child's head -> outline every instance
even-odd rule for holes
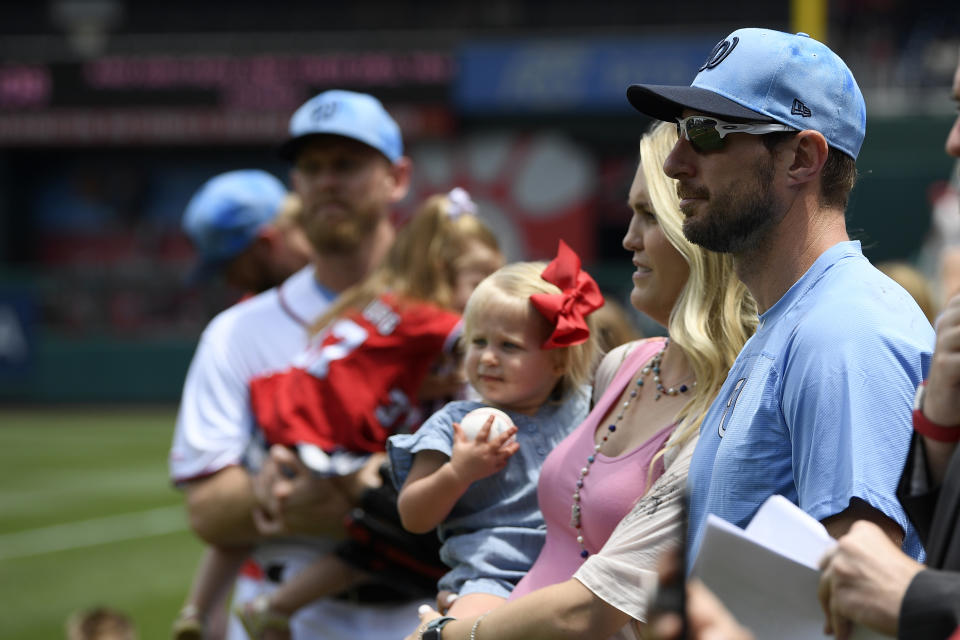
[[[586,319],[591,334],[584,342],[567,347],[544,348],[544,344],[554,332],[555,328],[530,300],[531,296],[539,294],[558,295],[562,289],[542,278],[546,262],[522,262],[504,266],[481,282],[470,297],[464,312],[464,332],[467,376],[476,390],[487,401],[513,411],[532,413],[549,400],[559,400],[572,390],[587,382],[597,353],[596,333],[589,315]]]
[[[416,213],[401,229],[381,268],[390,289],[400,295],[433,302],[441,306],[461,311],[474,287],[484,278],[502,265],[504,261],[495,235],[476,215],[476,207],[465,191],[458,188],[449,193],[429,197]]]
[[[137,634],[132,622],[125,614],[106,607],[95,607],[89,609],[76,612],[69,617],[66,624],[66,630],[67,640],[136,640]]]

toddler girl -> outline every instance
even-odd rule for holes
[[[594,279],[580,269],[579,257],[561,241],[557,258],[544,270],[542,263],[518,263],[505,266],[481,282],[469,299],[464,314],[465,365],[468,379],[483,401],[452,401],[426,421],[416,433],[391,436],[387,446],[395,484],[400,488],[398,506],[403,526],[412,532],[425,532],[437,527],[442,544],[440,557],[451,570],[440,580],[439,588],[459,595],[449,611],[452,616],[481,613],[501,604],[539,555],[546,528],[537,504],[536,483],[545,456],[587,415],[589,400],[585,385],[591,373],[596,349],[587,316],[604,303]],[[491,417],[475,438],[467,438],[458,424],[467,413],[482,406],[492,406],[507,412],[515,426],[498,435],[490,437]]]

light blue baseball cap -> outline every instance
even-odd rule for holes
[[[378,100],[371,95],[343,90],[328,90],[310,99],[293,114],[289,126],[290,137],[279,149],[280,156],[290,161],[294,160],[301,147],[312,135],[337,135],[357,140],[379,151],[394,165],[403,155],[403,145],[400,128]]]
[[[685,108],[724,119],[782,123],[800,130],[812,129],[822,133],[829,145],[856,159],[865,137],[866,109],[863,96],[851,72],[842,59],[826,46],[803,33],[792,34],[760,28],[746,28],[735,31],[715,46],[690,86],[632,85],[627,89],[627,98],[636,109],[656,119],[674,121]]]
[[[250,246],[263,227],[271,222],[280,210],[288,191],[282,182],[270,173],[260,170],[238,170],[217,175],[205,182],[189,201],[182,222],[182,227],[193,243],[200,257],[200,261],[190,276],[195,281],[211,275],[226,263]]]

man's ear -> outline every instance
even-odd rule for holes
[[[288,172],[288,176],[291,187],[291,193],[297,194],[301,194],[301,189],[303,177],[301,173],[297,170],[296,166],[291,166]]]
[[[266,225],[258,231],[250,246],[250,251],[258,256],[269,256],[273,251],[280,239],[278,230],[271,225]]]
[[[826,140],[820,132],[812,130],[805,130],[797,133],[790,145],[793,155],[791,163],[787,170],[790,186],[797,186],[814,180],[819,176],[826,161],[829,150]]]
[[[393,179],[393,184],[391,192],[391,198],[393,202],[397,202],[403,199],[407,194],[409,190],[412,172],[412,162],[409,157],[403,156],[390,166],[390,172]]]

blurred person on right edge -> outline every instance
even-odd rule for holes
[[[538,499],[547,524],[546,541],[539,558],[505,603],[485,614],[445,622],[441,630],[426,630],[421,638],[529,640],[636,638],[631,620],[645,621],[657,584],[658,557],[662,551],[681,542],[683,497],[687,472],[703,414],[716,395],[733,360],[756,326],[756,306],[735,275],[732,257],[700,249],[684,238],[675,181],[666,177],[660,168],[677,138],[674,126],[661,123],[643,136],[640,143],[640,161],[627,201],[631,222],[622,243],[635,265],[630,304],[668,328],[670,337],[639,340],[612,350],[601,363],[595,380],[612,380],[595,394],[600,399],[583,423],[547,456],[538,484]],[[433,610],[421,614],[424,624],[440,617]]]
[[[733,256],[737,275],[756,299],[760,314],[757,332],[743,348],[705,418],[690,467],[687,567],[693,567],[709,513],[744,528],[769,496],[781,494],[823,524],[832,537],[842,536],[858,520],[874,521],[894,543],[916,559],[924,554],[918,535],[895,496],[897,479],[910,442],[909,410],[914,392],[929,364],[934,339],[932,327],[907,292],[872,266],[846,232],[845,211],[866,126],[866,106],[853,75],[835,52],[807,35],[753,28],[736,29],[710,52],[690,86],[632,85],[627,98],[640,112],[676,125],[680,137],[664,164],[664,171],[679,182],[684,236],[703,247]]]
[[[254,436],[249,384],[254,377],[285,369],[308,344],[312,324],[328,310],[338,294],[364,279],[380,264],[396,237],[389,210],[408,193],[412,163],[404,154],[400,127],[376,98],[367,94],[331,89],[309,99],[291,117],[288,137],[279,151],[291,164],[291,185],[302,201],[301,224],[315,252],[312,262],[277,286],[221,312],[205,328],[186,376],[169,458],[170,478],[183,493],[191,530],[208,545],[229,549],[254,545],[253,558],[234,583],[233,596],[239,603],[273,591],[277,585],[332,549],[344,535],[343,517],[350,512],[359,496],[346,495],[329,479],[313,474],[288,447],[273,447],[266,456]],[[294,636],[348,640],[358,637],[394,640],[396,629],[417,612],[417,602],[404,593],[371,595],[350,589],[339,596],[311,603],[290,620]],[[228,595],[221,588],[212,602],[198,604],[194,596],[205,591],[197,582],[173,628],[176,638],[200,638],[209,632],[199,610],[217,611]],[[248,638],[237,618],[231,618],[226,635],[231,640]],[[267,511],[268,530],[253,518],[258,509]]]
[[[914,434],[898,489],[898,497],[921,536],[926,550],[925,564],[921,564],[903,554],[872,525],[858,523],[821,562],[820,600],[827,618],[827,627],[834,630],[838,638],[848,638],[852,622],[904,640],[923,640],[960,639],[960,535],[956,532],[960,518],[960,454],[956,451],[960,436],[960,296],[955,296],[947,304],[936,324],[937,340],[927,380],[918,387],[912,415]],[[958,116],[946,139],[946,153],[960,159],[960,120]],[[960,65],[959,61],[953,83],[953,98],[960,108]]]
[[[230,285],[250,296],[277,286],[311,261],[314,251],[300,223],[301,203],[298,196],[288,192],[279,179],[262,170],[247,169],[222,173],[206,181],[191,198],[183,216],[182,227],[199,255],[199,261],[189,277],[194,283],[213,276],[220,276]]]

